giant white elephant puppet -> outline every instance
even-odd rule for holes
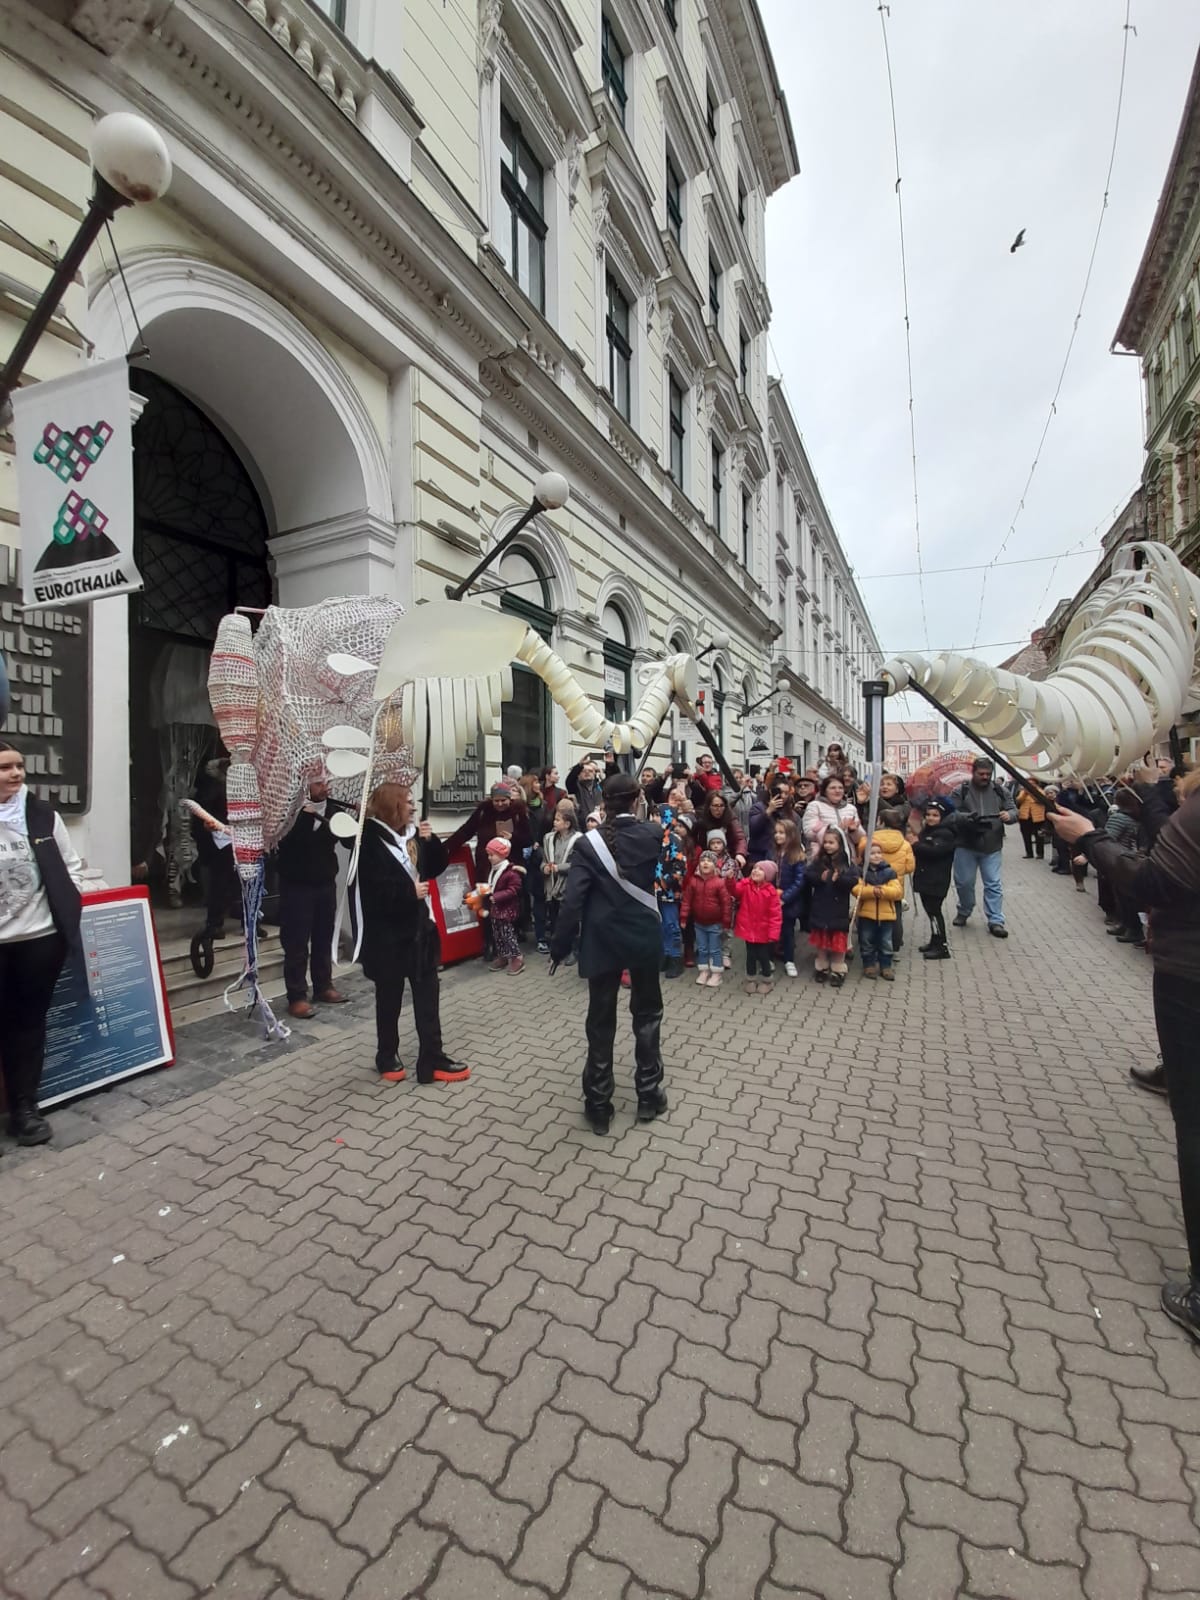
[[[1120,551],[1111,574],[1080,607],[1066,631],[1054,672],[1038,681],[957,653],[911,654],[888,661],[881,672],[892,694],[920,686],[1021,771],[1043,781],[1062,776],[1088,781],[1129,767],[1166,736],[1183,713],[1200,707],[1200,583],[1162,543],[1139,542]]]
[[[239,744],[258,775],[262,817],[246,823],[262,827],[257,848],[271,850],[294,823],[311,777],[327,770],[335,796],[356,804],[367,786],[389,779],[411,784],[426,770],[431,789],[454,779],[458,758],[477,733],[498,733],[502,706],[512,695],[514,661],[538,674],[580,740],[597,747],[609,741],[618,753],[650,746],[673,703],[694,718],[699,676],[694,657],[676,653],[639,669],[639,701],[628,719],[616,724],[603,716],[562,658],[527,624],[510,614],[447,601],[420,606],[406,615],[398,604],[380,597],[348,597],[307,608],[268,608],[252,638],[247,620],[239,615],[226,620],[238,641]],[[209,689],[221,699],[221,658],[215,654]]]

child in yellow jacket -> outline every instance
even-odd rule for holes
[[[872,845],[878,843],[882,850],[884,863],[891,867],[900,883],[900,889],[895,901],[892,934],[892,952],[898,952],[903,946],[902,902],[905,891],[905,879],[915,871],[915,858],[911,845],[904,832],[906,817],[902,808],[882,807],[878,815],[878,825],[871,839]],[[865,839],[860,849],[860,856],[865,856]]]
[[[893,931],[903,890],[902,880],[887,862],[877,835],[871,842],[863,878],[851,889],[858,901],[858,930],[864,977],[894,981],[893,960]]]

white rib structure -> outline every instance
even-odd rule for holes
[[[1166,736],[1183,713],[1200,706],[1200,662],[1197,658],[1200,583],[1165,545],[1147,542],[1129,545],[1116,557],[1113,574],[1082,604],[1066,632],[1055,671],[1040,682],[953,652],[889,660],[881,674],[895,694],[912,685],[922,687],[1023,772],[1044,779],[1067,775],[1089,781],[1129,767]]]
[[[614,723],[603,716],[562,658],[531,628],[526,628],[514,657],[540,677],[579,738],[598,747],[610,741],[617,754],[648,747],[660,729],[674,699],[688,716],[693,714],[698,685],[696,661],[687,654],[674,655],[640,669],[641,699],[628,721]],[[499,732],[502,704],[513,696],[512,662],[498,670],[463,676],[422,677],[405,682],[399,689],[401,719],[417,768],[424,768],[428,759],[429,784],[434,788],[453,780],[459,755],[480,729],[485,736]]]

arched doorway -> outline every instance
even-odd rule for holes
[[[219,619],[235,606],[266,607],[273,599],[266,512],[244,463],[217,425],[176,387],[152,372],[134,371],[130,385],[147,403],[133,430],[135,557],[145,585],[129,607],[131,840],[134,864],[144,863],[156,901],[177,904],[192,855],[189,832],[178,816],[178,801],[190,793],[202,761],[214,754],[219,744],[206,692],[209,658]]]
[[[524,771],[537,769],[553,763],[549,693],[539,676],[520,663],[513,662],[513,698],[503,704],[501,714],[502,766],[517,765]],[[504,553],[497,570],[501,583],[510,586],[500,599],[501,609],[520,617],[551,644],[557,618],[550,606],[550,589],[546,575],[531,553],[514,546]]]

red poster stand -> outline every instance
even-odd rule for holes
[[[470,847],[463,846],[451,854],[447,870],[431,882],[431,902],[439,935],[442,963],[447,964],[482,955],[484,946],[483,929],[475,913],[464,901],[465,894],[475,887],[474,861]]]

